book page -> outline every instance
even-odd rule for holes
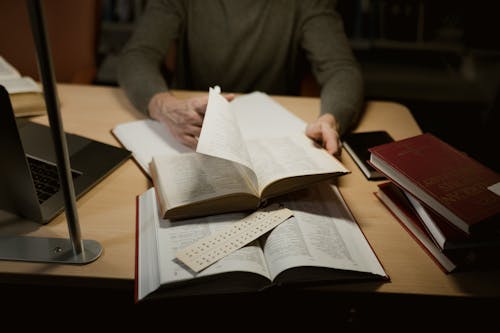
[[[246,145],[241,134],[235,114],[230,107],[230,103],[221,95],[219,90],[210,88],[208,103],[199,140],[196,150],[196,152],[225,159],[242,164],[252,170],[251,160],[246,149]]]
[[[130,150],[135,160],[147,175],[152,176],[148,165],[151,163],[153,156],[160,155],[177,155],[185,153],[191,153],[194,151],[176,140],[173,136],[160,122],[150,119],[145,119],[136,121],[120,124],[115,127],[112,132],[126,149]]]
[[[248,193],[256,196],[255,189],[251,186],[245,173],[247,169],[236,163],[218,158],[196,153],[187,153],[175,156],[167,155],[157,156],[153,157],[153,164],[157,171],[157,175],[153,179],[162,199],[166,201],[167,208],[175,207],[209,199],[237,193]]]
[[[262,250],[255,241],[254,242],[238,250],[220,260],[199,273],[195,273],[180,263],[175,258],[175,253],[181,249],[195,242],[199,239],[203,238],[238,220],[244,216],[240,214],[226,214],[224,215],[215,215],[204,218],[187,220],[180,222],[171,223],[167,220],[160,220],[158,233],[160,276],[161,283],[167,283],[227,272],[241,271],[252,272],[269,278],[269,274],[266,267]]]
[[[338,172],[347,173],[348,171],[339,161],[329,154],[323,149],[315,144],[303,134],[279,138],[270,138],[262,140],[258,139],[249,141],[247,145],[257,179],[259,194],[272,182],[289,177],[301,176],[326,173]]]
[[[20,74],[18,70],[13,66],[9,63],[1,56],[0,57],[0,79],[19,78]]]
[[[24,93],[28,93],[33,92],[40,93],[43,91],[40,87],[32,78],[28,77],[15,77],[13,78],[0,78],[0,85],[4,86],[6,90],[7,90],[9,94]]]
[[[179,250],[198,240],[218,231],[230,224],[242,219],[245,215],[241,213],[215,215],[175,222],[171,222],[166,219],[159,219],[158,229],[159,259],[161,283],[177,281],[184,279],[190,279],[194,277],[233,271],[247,271],[269,277],[268,271],[264,261],[263,253],[259,246],[255,242],[238,250],[215,263],[204,270],[197,274],[176,262],[175,257],[175,253]]]
[[[296,116],[268,95],[259,91],[237,96],[230,104],[231,109],[235,113],[243,139],[247,141],[254,139],[263,139],[279,137],[285,137],[298,134],[305,133],[306,124],[303,120]]]
[[[160,278],[158,258],[157,231],[159,221],[157,204],[154,189],[151,188],[139,196],[137,202],[138,206],[136,244],[137,268],[135,278],[137,282],[137,289],[135,293],[136,300],[141,299],[156,289],[160,286]]]
[[[229,224],[237,221],[246,215],[239,213],[225,214],[174,222],[160,218],[154,189],[152,188],[140,195],[139,202],[147,200],[147,205],[141,204],[139,212],[140,231],[151,229],[152,224],[156,231],[156,238],[146,233],[140,233],[139,246],[143,254],[149,253],[157,256],[156,261],[154,257],[144,261],[144,255],[140,256],[139,267],[139,281],[143,281],[142,298],[158,288],[160,284],[179,282],[201,277],[235,271],[250,272],[269,278],[269,273],[265,264],[262,250],[256,242],[248,245],[227,256],[199,273],[195,273],[181,263],[176,260],[175,255],[177,251],[198,240],[221,229]],[[156,263],[157,267],[149,267]]]
[[[285,270],[291,268],[305,266],[312,266],[373,273],[385,276],[386,274],[354,219],[350,214],[337,189],[325,183],[294,193],[286,197],[281,203],[294,212],[294,217],[281,224],[270,233],[263,243],[264,252],[272,279]]]

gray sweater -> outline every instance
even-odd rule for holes
[[[118,70],[118,82],[136,108],[147,113],[148,102],[154,94],[170,89],[183,89],[207,91],[210,86],[219,85],[223,92],[247,93],[258,90],[270,94],[293,95],[299,92],[301,78],[308,63],[321,89],[321,113],[333,113],[340,125],[343,134],[357,121],[363,101],[363,85],[361,73],[344,33],[342,20],[336,11],[334,1],[276,0],[148,0],[148,5],[138,22],[135,31],[121,53]],[[177,48],[173,80],[168,80],[163,69],[168,50],[174,42]]]

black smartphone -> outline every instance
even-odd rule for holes
[[[370,158],[369,148],[394,141],[392,137],[385,131],[372,131],[368,132],[363,132],[349,133],[344,136],[342,140],[343,146],[353,159],[368,180],[378,180],[385,179],[385,176],[371,166],[367,162]]]

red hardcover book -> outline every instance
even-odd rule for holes
[[[481,237],[472,237],[454,227],[447,221],[444,218],[425,206],[417,199],[407,192],[403,191],[405,195],[428,232],[440,248],[444,251],[465,248],[489,248],[498,251],[500,250],[500,232],[493,232],[486,235],[481,235]]]
[[[414,212],[410,204],[398,187],[389,182],[378,185],[379,189],[375,194],[377,197],[403,227],[438,265],[444,272],[449,273],[457,269],[456,264],[446,256],[434,242]]]
[[[459,229],[468,234],[479,233],[496,229],[500,224],[500,196],[487,188],[500,182],[500,175],[489,168],[431,134],[425,133],[416,136],[370,148],[370,164],[380,171],[396,184],[417,198],[427,206],[436,212]]]
[[[445,249],[441,249],[436,243],[426,227],[422,222],[414,208],[403,191],[397,186],[390,182],[378,184],[379,191],[375,193],[380,200],[398,221],[421,246],[440,267],[446,272],[451,272],[457,270],[476,270],[497,269],[500,265],[500,247],[492,245],[465,246]]]

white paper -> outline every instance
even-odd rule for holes
[[[182,144],[172,136],[170,132],[160,122],[149,119],[120,124],[113,129],[113,133],[118,139],[124,147],[132,152],[134,158],[145,172],[150,176],[149,164],[154,156],[159,155],[176,155],[184,153],[193,152],[193,150]]]

